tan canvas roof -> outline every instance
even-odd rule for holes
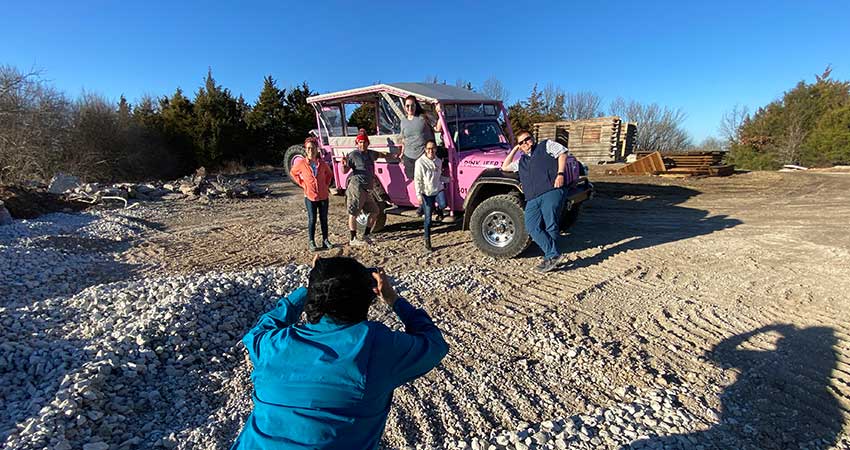
[[[313,96],[307,99],[308,103],[320,102],[344,98],[350,98],[378,92],[391,92],[401,96],[413,95],[422,100],[429,102],[498,102],[477,92],[453,86],[439,84],[421,83],[390,83],[388,84],[380,84]]]

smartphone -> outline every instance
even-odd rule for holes
[[[379,273],[379,268],[377,267],[366,267],[365,270],[370,282],[370,286],[373,288],[377,288],[377,280],[371,275],[374,273]]]

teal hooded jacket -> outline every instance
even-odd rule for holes
[[[258,324],[242,338],[254,368],[252,374],[254,407],[232,449],[376,449],[380,441],[392,401],[393,389],[426,373],[436,366],[449,351],[441,333],[424,310],[415,308],[402,298],[396,300],[393,309],[405,326],[405,332],[393,331],[383,324],[371,321],[339,325],[325,315],[317,324],[298,324],[308,291],[302,287],[279,300],[275,309],[261,317]]]

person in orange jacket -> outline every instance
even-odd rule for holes
[[[308,221],[309,248],[313,251],[332,248],[333,244],[328,240],[328,220],[329,188],[333,177],[330,167],[321,157],[317,140],[312,136],[305,140],[304,145],[306,152],[306,157],[296,162],[291,170],[290,177],[304,190]],[[315,227],[317,214],[318,214],[322,235],[322,244],[318,247],[315,240]]]

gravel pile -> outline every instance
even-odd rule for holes
[[[663,443],[668,447],[658,445],[657,436],[691,432],[700,429],[706,429],[710,426],[680,407],[678,398],[681,393],[677,389],[663,390],[639,390],[629,386],[616,389],[617,395],[623,399],[632,399],[604,407],[589,407],[587,413],[557,418],[533,424],[522,422],[513,430],[497,430],[481,436],[447,443],[442,448],[488,450],[515,449],[519,450],[542,449],[657,448],[694,448],[697,444],[697,438],[673,438]]]
[[[494,272],[486,268],[482,268],[463,266],[447,266],[406,272],[398,278],[396,288],[400,296],[411,298],[426,298],[436,293],[455,292],[466,295],[480,303],[488,303],[497,299],[500,295],[494,287],[482,281]]]
[[[151,230],[144,222],[130,214],[145,214],[141,211],[124,214],[105,211],[82,214],[53,213],[31,220],[20,220],[0,228],[0,293],[4,294],[3,306],[18,303],[25,303],[61,295],[70,295],[94,284],[123,279],[128,275],[129,267],[116,261],[113,252],[120,249],[115,246]]]
[[[116,246],[152,231],[144,218],[158,215],[157,210],[140,210],[48,215],[33,221],[19,221],[0,229],[0,318],[0,439],[6,448],[26,449],[227,448],[239,431],[251,407],[250,365],[240,339],[261,314],[271,309],[277,298],[304,284],[309,268],[304,266],[134,279],[115,258]],[[696,420],[676,407],[676,392],[651,392],[644,398],[585,414],[533,424],[522,424],[516,431],[493,431],[468,440],[444,443],[443,448],[600,448],[654,435],[653,429],[672,433],[693,429]],[[439,291],[485,303],[498,299],[498,290],[481,280],[492,278],[490,269],[453,266],[406,272],[395,280],[398,292],[416,303]],[[549,347],[537,349],[562,362],[577,357],[579,350]],[[371,314],[398,329],[402,325],[387,308],[378,306]],[[639,395],[631,390],[623,390],[622,397]]]
[[[59,297],[13,308],[4,308],[0,338],[4,356],[0,359],[0,393],[4,406],[0,420],[1,438],[9,448],[134,448],[161,447],[198,448],[233,439],[250,407],[250,386],[240,338],[262,313],[272,308],[275,300],[305,282],[307,267],[290,267],[237,273],[212,273],[201,275],[150,279],[93,286],[69,298]]]

